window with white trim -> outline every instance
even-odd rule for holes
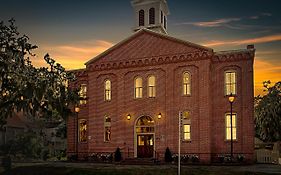
[[[236,88],[237,86],[236,81],[237,83],[236,78],[236,72],[234,71],[226,71],[225,74],[225,95],[231,95],[229,94],[236,95],[237,93]]]
[[[87,120],[83,119],[80,119],[79,122],[79,142],[87,142]]]
[[[148,81],[148,97],[156,97],[156,77],[152,75],[153,76],[149,76]]]
[[[231,140],[231,117],[230,113],[227,113],[225,116],[225,120],[226,136],[226,140]],[[232,136],[233,140],[236,140],[237,138],[237,117],[235,113],[233,113],[232,116]]]
[[[106,80],[104,83],[104,97],[105,101],[110,101],[111,99],[111,81],[110,80]]]
[[[183,95],[191,95],[191,82],[190,73],[186,72],[185,71],[182,75],[182,91]]]
[[[134,86],[135,92],[134,91],[135,95],[134,93],[135,97],[136,98],[142,98],[142,93],[143,89],[142,82],[142,78],[141,77],[137,77],[135,80],[134,84],[135,88]]]
[[[191,140],[191,119],[190,112],[188,111],[183,111],[182,116],[183,114],[182,119],[182,137],[183,135],[182,139],[183,141],[187,141]]]
[[[86,98],[87,100],[87,85],[86,84],[82,84],[80,85],[79,96],[80,100],[79,101],[80,105],[85,105],[87,102]]]
[[[105,116],[104,121],[104,140],[105,142],[109,142],[111,139],[111,117],[107,116]]]

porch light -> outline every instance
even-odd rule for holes
[[[127,120],[130,120],[131,119],[131,115],[129,113],[127,116]]]
[[[77,105],[75,108],[75,112],[78,113],[80,112],[80,109]]]
[[[162,114],[160,112],[158,115],[158,119],[161,119],[162,118]]]

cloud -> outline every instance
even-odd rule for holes
[[[270,13],[263,13],[260,15],[265,16],[269,17],[273,15]]]
[[[223,26],[225,24],[235,21],[239,21],[242,19],[240,18],[222,18],[224,19],[219,19],[211,21],[197,22],[186,22],[175,24],[178,25],[192,25],[202,27],[214,27]]]
[[[37,51],[37,58],[32,59],[33,63],[37,66],[46,66],[43,59],[44,55],[44,54],[49,53],[51,57],[68,69],[85,68],[84,64],[85,62],[103,52],[112,46],[113,46],[113,43],[107,41],[101,40],[91,40],[89,41],[85,41],[77,42],[72,44],[60,45],[42,45]]]
[[[265,81],[270,80],[272,83],[273,84],[279,81],[280,81],[281,73],[281,64],[279,63],[274,63],[274,64],[264,59],[264,57],[256,57],[254,63],[254,69],[255,87],[255,95],[262,94],[264,94],[263,89],[263,84],[261,84]]]
[[[281,41],[281,34],[277,34],[275,35],[271,35],[262,37],[247,39],[242,40],[226,41],[212,41],[202,44],[203,45],[207,47],[219,46],[224,45],[237,45],[248,44],[252,44],[265,43],[277,41]]]

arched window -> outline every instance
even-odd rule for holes
[[[139,26],[144,26],[144,21],[145,17],[144,19],[145,13],[144,15],[144,10],[140,10],[139,13]]]
[[[150,8],[149,11],[149,24],[155,24],[155,8]]]
[[[85,105],[87,102],[87,84],[81,84],[80,87],[79,92],[79,96],[80,100],[79,101],[80,105]]]
[[[136,126],[136,133],[153,133],[154,131],[154,122],[152,118],[148,116],[144,116],[140,117],[137,121]]]
[[[141,77],[137,77],[135,80],[134,84],[135,88],[134,86],[135,90],[135,98],[142,98],[142,78]]]
[[[182,85],[183,95],[191,95],[191,85],[190,74],[188,72],[184,72],[182,78]]]
[[[164,16],[164,26],[165,30],[167,27],[166,20],[166,16]]]
[[[154,77],[153,75],[149,77],[148,80],[148,97],[155,97],[156,95],[156,80],[155,75]]]
[[[110,101],[111,99],[111,81],[110,80],[106,80],[104,84],[104,95],[105,101]]]
[[[236,71],[232,70],[228,70],[230,71],[226,71],[225,74],[225,95],[231,95],[229,94],[235,95],[237,94],[236,87],[237,86],[236,83],[237,82],[236,79]]]

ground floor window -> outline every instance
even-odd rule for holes
[[[87,142],[87,120],[83,119],[80,119],[79,122],[79,142]]]
[[[109,142],[111,139],[111,117],[107,116],[105,116],[104,125],[104,140],[105,142]]]
[[[231,140],[231,117],[230,113],[228,113],[225,115],[226,131],[226,140]],[[236,118],[237,118],[235,113],[233,114],[232,115],[232,136],[233,140],[236,140],[237,138],[237,129]]]
[[[187,141],[191,140],[191,116],[189,111],[183,111],[182,116],[182,139],[183,141]]]

